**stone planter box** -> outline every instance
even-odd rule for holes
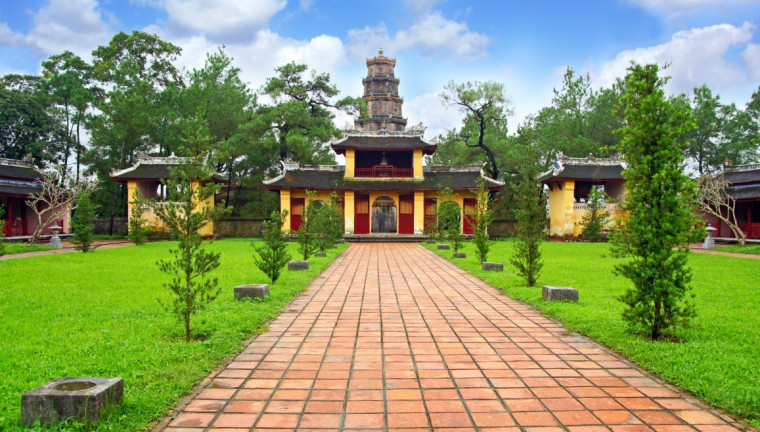
[[[458,252],[454,252],[453,255],[454,258],[466,258],[466,253]]]
[[[450,250],[451,248],[451,246],[447,244],[438,244],[437,247],[437,249],[442,250]]]
[[[579,293],[577,289],[569,287],[543,286],[542,291],[542,296],[543,300],[548,301],[568,301],[577,302],[579,297]]]
[[[332,249],[336,249],[338,248],[338,244],[335,244],[331,246]]]
[[[316,252],[314,255],[318,257],[324,257],[326,256],[326,252]]]
[[[235,299],[250,298],[264,298],[268,296],[270,292],[269,285],[267,284],[247,284],[245,285],[241,285],[234,287],[234,293]]]
[[[308,270],[309,268],[309,262],[307,261],[289,261],[288,264],[288,269],[291,270]]]
[[[426,244],[435,244],[435,240],[429,239],[430,240],[426,240]]]
[[[482,262],[482,269],[488,271],[503,271],[504,266],[503,263],[487,262]]]
[[[120,405],[123,395],[123,378],[117,377],[115,378],[59,378],[41,386],[22,395],[22,421],[26,426],[31,426],[38,420],[44,425],[48,426],[70,418],[85,422],[94,422],[98,420],[102,410],[111,405]]]

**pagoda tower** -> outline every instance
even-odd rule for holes
[[[378,56],[366,60],[368,75],[362,80],[364,87],[363,99],[367,106],[367,116],[355,120],[355,126],[359,129],[369,132],[380,131],[404,131],[408,122],[402,115],[403,98],[399,96],[398,91],[399,79],[394,76],[396,60],[384,56],[382,47],[380,48]]]

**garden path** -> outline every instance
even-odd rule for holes
[[[693,431],[737,431],[735,420],[653,377],[590,339],[568,332],[561,325],[524,304],[514,300],[417,244],[354,244],[308,287],[276,320],[224,369],[208,378],[197,394],[159,427],[167,432],[318,431],[334,430],[431,431],[585,431]]]

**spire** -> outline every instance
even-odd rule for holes
[[[395,77],[394,72],[396,60],[384,56],[384,50],[380,46],[378,56],[368,59],[366,63],[368,70],[367,76],[363,79],[364,91],[362,98],[366,102],[367,110],[366,117],[357,118],[354,125],[359,129],[370,132],[377,132],[384,130],[392,132],[405,130],[407,122],[402,115],[403,98],[399,96],[398,91],[399,79]]]

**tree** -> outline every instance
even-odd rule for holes
[[[487,159],[487,171],[490,178],[499,179],[500,171],[496,155],[488,142],[491,134],[498,133],[500,129],[506,127],[506,117],[512,114],[511,103],[505,94],[503,84],[490,81],[484,82],[469,82],[458,84],[450,81],[440,95],[445,105],[457,107],[465,116],[463,126],[457,135],[468,147],[480,149],[485,155]]]
[[[603,240],[603,232],[609,219],[609,215],[606,211],[605,196],[603,189],[599,186],[593,186],[588,194],[587,205],[588,212],[583,216],[581,224],[583,228],[582,235],[584,240],[595,242]]]
[[[625,118],[618,150],[624,156],[628,166],[623,173],[626,180],[626,199],[622,207],[628,215],[613,235],[614,255],[629,259],[616,266],[616,272],[632,281],[634,285],[619,298],[627,306],[622,316],[631,328],[645,331],[654,340],[660,339],[664,333],[694,316],[694,308],[689,296],[691,272],[687,265],[688,241],[695,226],[700,226],[700,220],[695,214],[695,186],[684,173],[684,149],[686,144],[678,138],[693,127],[687,107],[666,99],[663,88],[668,79],[659,76],[659,67],[655,64],[644,65],[632,64],[623,82],[625,91],[621,99],[621,107]]]
[[[474,211],[470,210],[469,215],[474,219],[475,225],[473,229],[474,233],[473,243],[480,261],[483,262],[487,261],[487,256],[490,250],[491,242],[488,232],[490,226],[494,219],[493,211],[489,207],[489,192],[485,187],[484,183],[481,179],[478,183],[478,189],[474,191],[476,198],[476,205]]]
[[[698,200],[697,204],[700,210],[707,214],[713,215],[726,224],[732,232],[739,243],[742,247],[746,242],[746,233],[739,228],[735,212],[736,199],[728,192],[729,183],[725,179],[722,173],[718,174],[708,174],[701,176],[698,180]]]
[[[74,232],[74,236],[70,239],[71,243],[75,245],[75,249],[86,253],[94,250],[93,243],[93,237],[94,229],[92,223],[95,211],[94,207],[90,199],[90,195],[85,192],[77,201],[77,209],[71,223],[72,228]]]
[[[133,210],[129,216],[128,239],[138,246],[145,244],[152,230],[148,223],[147,219],[143,217],[143,212],[146,207],[138,189],[135,188],[131,202]]]
[[[92,193],[97,187],[98,181],[84,179],[79,181],[69,178],[63,179],[62,171],[66,168],[60,167],[53,171],[40,172],[40,183],[41,191],[30,193],[25,203],[35,214],[37,219],[37,226],[29,239],[29,243],[36,243],[44,230],[53,225],[69,213],[77,208],[77,202],[81,196]]]
[[[537,180],[541,172],[541,167],[538,163],[535,149],[525,146],[524,151],[524,161],[521,165],[517,175],[516,200],[517,206],[515,210],[516,222],[516,238],[514,252],[510,262],[516,269],[518,274],[525,280],[526,286],[531,287],[535,285],[543,265],[541,258],[540,244],[544,237],[545,223],[545,196],[542,184]]]
[[[290,233],[281,230],[288,213],[287,209],[281,212],[272,212],[270,220],[264,222],[262,231],[264,243],[263,247],[255,247],[258,257],[254,254],[254,261],[256,265],[270,280],[273,285],[276,282],[280,275],[282,269],[292,257],[287,251],[287,244]]]
[[[327,248],[331,247],[336,244],[339,239],[343,237],[344,233],[344,222],[343,213],[338,202],[337,194],[332,192],[326,205],[317,206],[311,216],[314,218],[313,225],[315,236],[315,242],[316,248],[321,252],[325,252]]]
[[[211,252],[205,249],[199,231],[206,225],[222,216],[228,210],[224,207],[204,204],[218,191],[218,185],[208,181],[213,171],[207,162],[209,137],[207,130],[200,119],[204,116],[200,113],[189,123],[185,140],[186,144],[185,153],[191,155],[172,171],[170,179],[166,181],[169,199],[174,205],[158,205],[153,201],[149,202],[157,215],[167,226],[178,243],[177,249],[170,249],[171,258],[166,260],[162,259],[157,263],[161,271],[171,276],[171,280],[163,284],[173,295],[171,302],[166,308],[174,313],[184,324],[186,342],[191,340],[191,317],[217,297],[220,291],[217,278],[210,278],[209,274],[219,266],[220,253]]]
[[[451,241],[454,252],[458,252],[461,247],[462,238],[461,237],[461,220],[460,207],[455,200],[455,195],[449,188],[445,188],[439,195],[439,203],[436,212],[436,218],[438,222],[438,231],[442,241]]]
[[[307,261],[314,252],[316,248],[315,239],[316,236],[315,223],[318,218],[318,209],[313,198],[315,192],[307,190],[306,207],[303,213],[302,221],[301,225],[297,231],[297,235],[299,247],[299,251],[302,255],[304,261]]]

